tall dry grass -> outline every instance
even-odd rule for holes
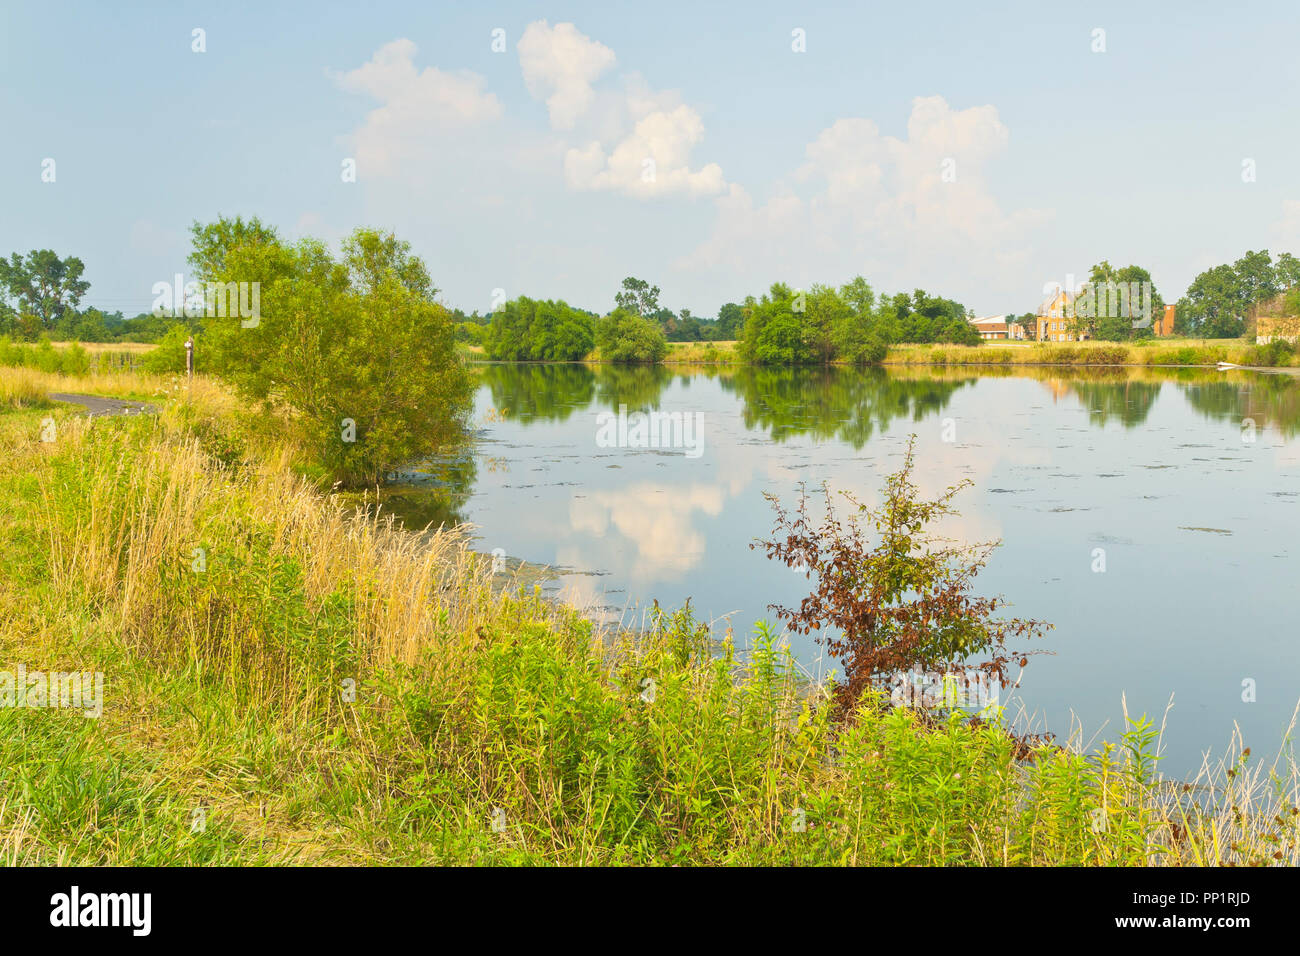
[[[0,408],[18,409],[47,407],[50,403],[47,395],[51,389],[49,380],[58,378],[32,369],[22,368],[4,369],[0,377]]]

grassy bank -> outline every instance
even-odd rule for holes
[[[716,342],[669,342],[664,364],[700,365],[741,364],[743,360],[738,350],[739,343],[735,341],[718,341]]]
[[[889,348],[885,364],[979,365],[1077,365],[1213,366],[1222,361],[1245,366],[1288,366],[1300,364],[1300,357],[1287,350],[1257,346],[1237,340],[1154,339],[1136,343],[1114,343],[1091,341],[1072,343],[1037,343],[991,342],[976,346],[924,345],[896,345]]]
[[[977,346],[930,344],[899,344],[888,347],[885,364],[902,365],[1054,365],[1213,366],[1222,361],[1245,366],[1292,367],[1300,365],[1300,355],[1289,349],[1264,347],[1236,340],[1154,339],[1130,343],[1089,341],[1074,343],[1049,343],[987,342]],[[670,365],[731,365],[744,364],[737,342],[701,342],[697,343],[670,343],[664,363]]]
[[[849,727],[831,724],[823,687],[807,686],[778,637],[761,624],[739,654],[728,636],[711,635],[685,613],[665,614],[644,634],[601,631],[573,610],[511,588],[456,530],[416,534],[351,511],[292,470],[297,453],[283,423],[248,413],[217,383],[75,379],[0,369],[0,559],[0,670],[103,671],[102,717],[61,709],[0,709],[0,858],[12,863],[968,864],[1296,863],[1296,768],[1235,755],[1186,790],[1160,783],[1151,756],[1153,729],[1136,722],[1119,748],[1087,754],[1045,746],[1026,756],[997,726],[944,718],[935,723],[868,698]],[[86,419],[45,399],[49,390],[111,392],[133,397],[153,389],[158,417]],[[56,440],[40,440],[46,417],[56,419]]]

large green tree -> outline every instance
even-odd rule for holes
[[[1300,260],[1291,254],[1286,252],[1279,254],[1275,267],[1275,280],[1278,287],[1283,290],[1290,290],[1300,286]]]
[[[1230,265],[1223,264],[1204,271],[1195,277],[1189,287],[1184,301],[1189,330],[1206,338],[1235,337],[1243,333],[1246,311],[1250,304],[1244,295],[1238,278]]]
[[[236,319],[204,318],[199,359],[251,397],[291,407],[324,467],[339,481],[349,485],[377,484],[399,467],[465,438],[473,384],[454,351],[452,315],[439,302],[427,269],[407,243],[388,233],[359,228],[343,243],[341,255],[334,256],[323,243],[309,238],[288,246],[267,229],[241,230],[236,223],[224,221],[195,229],[196,243],[191,262],[203,281],[260,282],[261,319],[251,327]]]
[[[1075,301],[1076,313],[1069,326],[1076,334],[1086,332],[1096,338],[1108,341],[1120,341],[1150,336],[1153,321],[1163,314],[1164,302],[1147,269],[1133,264],[1117,269],[1105,259],[1092,267],[1084,293]]]
[[[745,320],[745,312],[742,306],[736,303],[726,303],[719,310],[717,322],[717,336],[719,341],[726,341],[738,339],[743,331]]]
[[[660,309],[658,301],[660,291],[657,286],[651,286],[647,281],[632,277],[628,277],[623,280],[621,290],[615,296],[616,307],[646,318],[654,316]]]
[[[1268,250],[1248,252],[1233,264],[1223,264],[1204,271],[1194,278],[1179,306],[1179,321],[1186,331],[1206,337],[1236,337],[1243,333],[1252,306],[1273,296],[1292,285],[1298,271],[1294,258],[1286,254],[1275,267]]]
[[[83,279],[84,263],[77,257],[60,258],[52,249],[31,250],[25,257],[14,251],[8,261],[0,259],[0,286],[17,299],[20,310],[36,317],[44,329],[49,330],[68,310],[74,310],[90,286],[89,282]]]
[[[891,342],[939,343],[971,345],[979,345],[981,341],[978,333],[968,320],[966,307],[954,300],[929,294],[924,289],[916,289],[911,294],[899,293],[882,300],[877,316],[877,324],[883,340]]]

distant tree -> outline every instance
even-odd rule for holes
[[[881,324],[889,333],[889,341],[928,343],[939,342],[958,344],[978,345],[981,341],[977,332],[967,319],[967,309],[954,300],[932,295],[921,289],[915,289],[911,295],[900,293],[887,300],[882,309]]]
[[[747,316],[740,347],[742,353],[748,361],[766,365],[798,365],[811,363],[814,359],[809,338],[805,333],[803,315],[806,305],[806,297],[798,294],[787,283],[775,282],[761,299],[747,298],[745,305]]]
[[[940,342],[970,346],[978,346],[982,344],[982,340],[977,329],[970,321],[964,318],[951,319],[939,330],[936,340]]]
[[[1290,253],[1282,253],[1274,265],[1267,250],[1248,252],[1234,263],[1216,266],[1201,273],[1193,280],[1184,299],[1180,300],[1175,325],[1176,330],[1208,337],[1235,337],[1244,333],[1252,307],[1300,285],[1300,263]]]
[[[25,258],[15,251],[7,262],[0,258],[0,284],[18,300],[20,310],[36,317],[44,330],[52,329],[56,321],[69,309],[74,309],[90,286],[89,282],[81,279],[85,266],[79,258],[73,257],[62,259],[52,250],[31,250]]]
[[[141,313],[136,316],[122,321],[116,332],[116,340],[131,342],[158,343],[173,326],[180,325],[192,330],[197,328],[200,323],[194,320],[164,316],[156,316],[151,313]]]
[[[717,320],[717,326],[718,340],[727,341],[738,339],[743,329],[745,321],[745,313],[743,308],[735,303],[727,303],[720,308]]]
[[[1300,260],[1289,253],[1280,253],[1275,266],[1275,281],[1280,290],[1288,290],[1300,286]]]
[[[806,339],[808,352],[815,363],[826,364],[837,358],[836,344],[846,323],[855,318],[852,308],[834,287],[814,283],[804,297],[804,309],[802,315],[802,333]]]
[[[842,361],[858,363],[879,361],[890,342],[941,342],[979,346],[980,336],[968,319],[968,312],[960,303],[919,290],[879,297],[860,276],[838,289],[815,284],[805,293],[776,282],[761,299],[747,298],[743,311],[746,318],[741,340],[741,352],[750,361],[762,364],[800,364]]]
[[[667,337],[671,338],[677,331],[679,325],[677,317],[670,309],[660,307],[645,316],[658,325]]]
[[[1148,330],[1155,318],[1163,314],[1164,302],[1147,269],[1134,265],[1116,268],[1105,259],[1092,267],[1084,292],[1075,302],[1076,314],[1067,326],[1076,334],[1087,333],[1096,338],[1108,341],[1123,341],[1150,334]]]
[[[104,342],[112,340],[112,334],[107,324],[105,315],[98,309],[91,308],[81,312],[70,310],[65,311],[62,317],[55,323],[51,333],[52,338],[59,341]]]
[[[1236,275],[1240,294],[1248,306],[1273,297],[1280,290],[1277,276],[1268,250],[1262,250],[1258,252],[1249,251],[1233,264],[1233,270]]]
[[[1244,330],[1247,310],[1251,304],[1233,267],[1224,263],[1196,275],[1188,289],[1186,300],[1187,325],[1198,334],[1207,338],[1239,337]]]
[[[860,318],[869,318],[875,305],[876,296],[874,291],[865,278],[857,276],[841,288],[840,295],[853,311],[854,315]]]
[[[503,305],[495,311],[483,337],[488,355],[493,359],[508,361],[578,361],[592,350],[594,342],[593,322],[590,316],[569,306],[564,301],[534,300],[522,296]]]
[[[603,361],[618,363],[656,363],[662,361],[667,352],[667,343],[661,328],[654,322],[630,310],[620,307],[595,322],[595,341]]]
[[[688,308],[683,308],[674,323],[672,330],[666,332],[666,337],[669,341],[688,342],[696,342],[708,339],[717,339],[716,323],[694,316]]]
[[[622,283],[622,290],[615,295],[615,302],[617,307],[642,317],[649,318],[659,311],[658,299],[660,292],[659,287],[649,285],[647,281],[628,276]]]
[[[459,322],[455,324],[454,338],[456,342],[476,346],[485,346],[485,327],[472,322]]]

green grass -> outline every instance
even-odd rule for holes
[[[984,365],[1064,365],[1087,366],[1110,365],[1183,366],[1212,366],[1221,361],[1247,366],[1283,366],[1297,364],[1293,350],[1257,346],[1238,340],[1153,339],[1132,343],[1114,343],[1095,341],[1068,343],[1025,343],[991,342],[976,346],[926,345],[898,345],[890,347],[885,364]]]
[[[642,633],[611,632],[494,574],[457,531],[420,537],[349,511],[285,469],[285,456],[221,390],[209,385],[171,399],[157,418],[86,420],[63,410],[0,409],[0,439],[14,452],[0,464],[0,669],[98,670],[106,674],[103,717],[58,710],[0,710],[0,855],[18,864],[708,864],[959,865],[1206,863],[1297,862],[1294,768],[1233,759],[1234,774],[1203,781],[1214,796],[1200,810],[1154,776],[1150,724],[1134,720],[1120,748],[1087,754],[1046,746],[1026,755],[997,724],[922,715],[865,697],[849,725],[831,722],[827,690],[804,679],[779,636],[759,622],[743,654],[682,611],[659,614]],[[58,417],[58,441],[38,441],[40,419]]]
[[[721,341],[717,342],[668,342],[669,350],[663,364],[704,365],[731,365],[744,363],[738,350],[738,343],[734,341]]]

